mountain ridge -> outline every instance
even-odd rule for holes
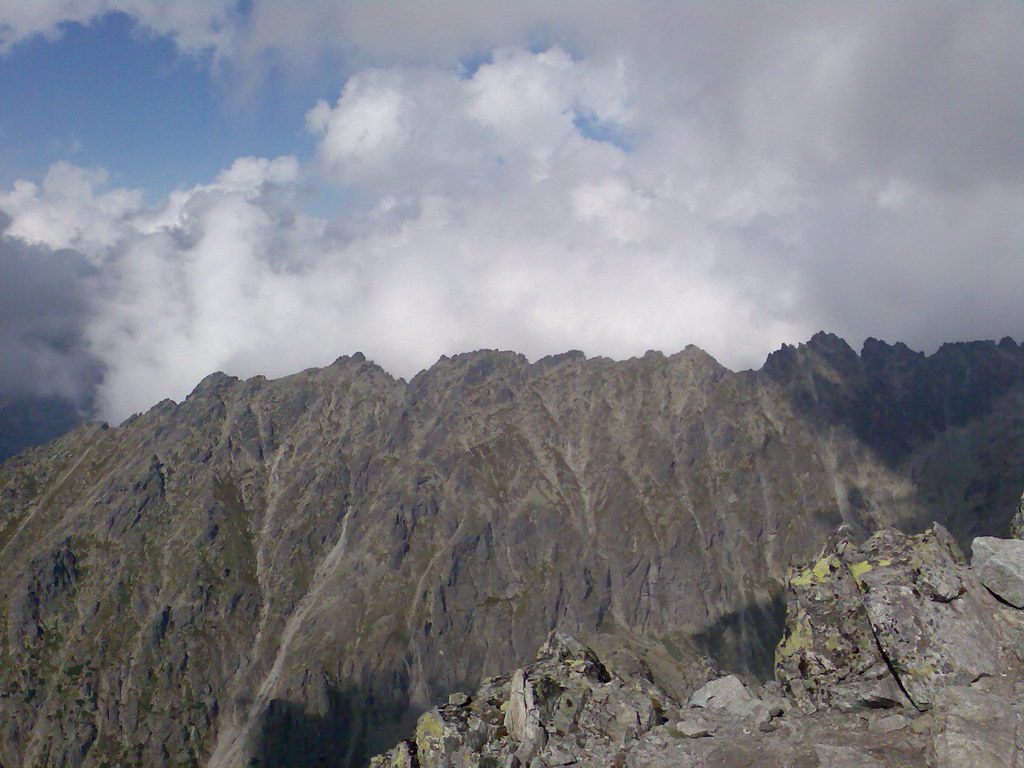
[[[0,465],[0,576],[4,737],[0,763],[109,764],[163,765],[169,759],[196,766],[354,764],[397,740],[414,715],[448,694],[526,660],[552,628],[595,639],[626,665],[647,666],[655,676],[685,689],[713,665],[763,678],[782,625],[781,582],[792,560],[811,556],[840,521],[866,533],[894,523],[915,531],[938,519],[962,542],[980,533],[1005,534],[1024,481],[1024,352],[1012,341],[946,345],[930,357],[878,342],[858,354],[831,334],[817,334],[807,344],[778,350],[760,371],[731,372],[694,346],[668,357],[657,352],[619,362],[568,353],[531,362],[516,353],[480,351],[444,359],[405,382],[357,354],[277,380],[210,374],[180,403],[165,401],[113,428],[95,422]]]

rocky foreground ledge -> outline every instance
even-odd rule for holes
[[[915,537],[887,528],[858,546],[850,529],[841,526],[814,561],[789,573],[786,631],[776,651],[775,681],[751,686],[735,676],[717,677],[692,693],[686,703],[674,699],[649,680],[611,672],[590,648],[559,632],[552,632],[531,666],[485,680],[474,694],[457,693],[419,718],[413,738],[372,759],[371,768],[599,768],[743,768],[1012,768],[1024,762],[1024,540],[975,538],[971,566],[945,528],[938,525]]]

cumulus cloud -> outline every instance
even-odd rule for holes
[[[52,249],[73,249],[96,258],[132,230],[126,220],[140,209],[142,198],[140,191],[121,188],[96,192],[107,185],[108,173],[103,169],[86,169],[62,161],[51,166],[41,186],[25,179],[15,182],[11,191],[0,195],[0,208],[12,218],[6,234],[25,241],[45,245]]]
[[[537,54],[521,49],[500,49],[470,77],[434,67],[371,69],[350,77],[334,109],[322,100],[307,114],[307,127],[319,137],[319,157],[336,182],[378,192],[404,190],[411,194],[464,190],[513,176],[531,183],[551,176],[553,164],[566,156],[581,153],[622,155],[618,147],[588,140],[579,123],[629,125],[628,87],[622,62],[607,64],[574,61],[564,50],[555,47]]]
[[[820,328],[839,331],[855,344],[869,334],[929,348],[945,340],[1019,333],[1024,329],[1024,274],[1020,268],[1024,165],[1018,142],[1024,125],[1024,54],[1014,37],[1023,13],[1017,4],[596,4],[408,4],[373,3],[255,4],[221,49],[240,66],[269,52],[298,61],[328,50],[345,54],[348,71],[334,98],[310,105],[305,128],[316,141],[316,156],[307,166],[292,157],[241,159],[210,181],[148,206],[139,191],[111,188],[103,172],[56,164],[42,183],[19,182],[0,194],[0,208],[11,217],[5,243],[52,257],[73,252],[91,289],[79,347],[106,368],[98,399],[105,414],[118,419],[166,396],[180,398],[210,370],[280,375],[360,349],[398,375],[410,375],[442,355],[485,346],[517,349],[533,357],[574,347],[616,358],[696,343],[732,367],[757,366],[778,343],[801,341]],[[306,193],[314,184],[332,191],[338,210],[316,217],[306,212]]]

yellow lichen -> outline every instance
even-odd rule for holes
[[[839,564],[837,558],[833,555],[821,559],[810,568],[805,568],[798,575],[793,577],[790,582],[792,586],[808,586],[815,581],[821,581],[825,579],[837,568]]]
[[[791,585],[796,586],[809,586],[813,580],[813,574],[811,568],[805,568],[796,576],[791,579]]]
[[[875,563],[865,560],[854,564],[849,567],[850,572],[858,586],[862,586],[862,576],[869,571],[876,567],[887,566],[892,564],[891,558],[885,558]]]
[[[790,632],[777,647],[777,659],[788,657],[811,646],[813,642],[813,632],[808,618],[805,614],[801,614],[794,621]]]
[[[434,711],[428,711],[419,718],[416,728],[416,743],[420,743],[421,738],[430,738],[437,739],[443,736],[445,725],[440,716]]]
[[[935,667],[929,663],[925,662],[919,665],[911,666],[906,666],[900,670],[901,674],[918,678],[929,679],[933,677],[936,673]]]

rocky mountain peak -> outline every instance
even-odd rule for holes
[[[200,381],[190,394],[189,397],[195,396],[198,397],[209,394],[215,394],[223,391],[229,388],[234,384],[240,380],[237,377],[228,375],[220,371],[218,371],[208,375]]]

